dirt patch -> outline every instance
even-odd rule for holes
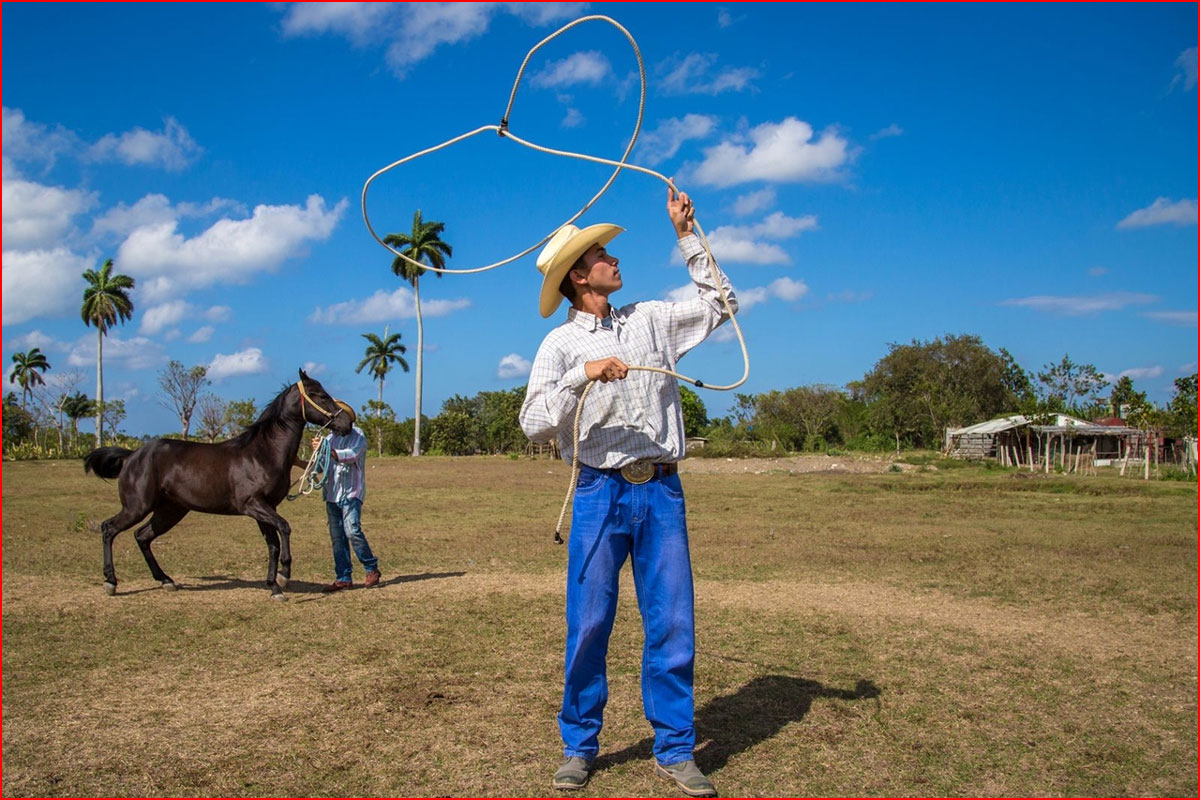
[[[693,457],[680,462],[680,471],[684,473],[705,474],[757,474],[780,473],[796,474],[807,473],[847,473],[862,474],[894,471],[893,465],[903,471],[912,471],[920,468],[909,464],[897,463],[892,455],[845,455],[807,454],[783,456],[776,458],[713,458]]]

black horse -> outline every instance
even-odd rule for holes
[[[339,435],[350,432],[351,420],[321,385],[300,370],[300,381],[287,387],[266,407],[257,420],[236,437],[217,444],[197,443],[173,439],[157,439],[133,451],[113,446],[94,450],[84,458],[84,470],[105,478],[117,478],[122,511],[102,523],[105,591],[115,595],[117,582],[111,547],[115,536],[153,514],[134,534],[153,577],[167,590],[177,589],[173,580],[163,572],[151,550],[151,542],[177,524],[189,511],[248,516],[256,520],[268,547],[269,556],[266,583],[275,599],[285,599],[279,584],[286,586],[291,571],[290,526],[275,510],[287,495],[291,468],[295,460],[306,422],[329,427]]]

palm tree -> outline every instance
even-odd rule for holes
[[[84,292],[80,316],[87,326],[93,325],[98,329],[97,350],[97,389],[95,415],[96,423],[96,447],[102,446],[103,373],[102,368],[102,340],[111,326],[131,319],[134,305],[128,294],[135,286],[135,279],[122,274],[113,274],[113,262],[110,257],[98,271],[89,270],[82,274],[88,284]]]
[[[365,352],[365,357],[356,368],[356,373],[360,373],[364,368],[368,368],[369,373],[379,381],[379,390],[378,401],[382,410],[384,380],[393,363],[398,363],[405,372],[409,372],[409,365],[402,356],[407,350],[406,346],[400,343],[401,333],[388,335],[388,327],[386,327],[382,339],[372,333],[361,334],[370,342]],[[382,428],[380,426],[378,440],[378,453],[382,455]]]
[[[423,221],[421,210],[414,213],[412,232],[408,234],[389,234],[383,238],[385,243],[397,249],[414,262],[425,263],[437,269],[444,269],[447,258],[452,255],[452,247],[439,238],[445,227],[444,223],[433,221]],[[413,286],[418,330],[416,360],[415,389],[416,400],[414,438],[412,456],[420,455],[421,408],[423,365],[423,325],[419,294],[419,277],[427,270],[398,256],[392,262],[392,271],[399,277],[410,282]],[[437,272],[439,279],[443,273]]]
[[[29,352],[17,352],[12,355],[12,361],[14,365],[9,377],[10,383],[17,383],[22,389],[22,409],[27,411],[27,398],[32,392],[33,386],[45,383],[41,373],[49,369],[50,365],[38,347],[34,347]]]
[[[72,447],[74,447],[78,436],[78,420],[96,412],[95,403],[81,392],[76,391],[73,395],[65,396],[59,406],[71,421],[72,425]]]

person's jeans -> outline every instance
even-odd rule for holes
[[[683,493],[677,474],[634,485],[617,476],[583,466],[576,492],[568,548],[566,603],[567,629],[563,704],[558,719],[566,757],[596,758],[607,696],[606,653],[617,606],[619,573],[626,558],[632,556],[633,575],[645,638],[642,661],[642,691],[645,714],[654,729],[654,754],[660,764],[668,765],[692,759],[695,742],[693,681],[694,647],[693,589]]]
[[[329,530],[331,539],[336,581],[351,582],[352,576],[352,563],[350,555],[351,545],[357,557],[367,573],[377,569],[378,561],[372,552],[361,527],[361,512],[362,502],[358,499],[349,499],[340,504],[326,501],[326,506]]]

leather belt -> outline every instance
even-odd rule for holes
[[[623,479],[632,484],[643,484],[654,478],[659,478],[676,474],[678,469],[677,464],[673,462],[653,462],[646,460],[638,460],[617,469],[603,470],[607,472],[620,474]]]

